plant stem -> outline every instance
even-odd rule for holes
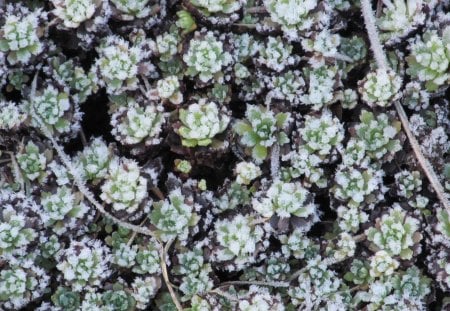
[[[183,308],[177,297],[175,292],[170,281],[167,268],[166,262],[167,252],[173,242],[173,240],[169,240],[163,248],[161,248],[160,254],[160,258],[163,278],[168,289],[172,299],[178,311],[183,311]]]

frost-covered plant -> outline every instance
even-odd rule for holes
[[[410,172],[410,171],[405,170],[398,173],[394,176],[398,190],[397,191],[398,195],[409,199],[416,193],[421,191],[422,187],[422,182],[421,175],[419,171],[414,171]]]
[[[150,0],[111,0],[111,2],[115,7],[118,10],[124,14],[120,16],[125,20],[131,20],[134,18],[144,18],[150,15],[152,7],[148,6]]]
[[[290,105],[296,105],[300,104],[301,96],[303,93],[303,87],[305,83],[303,79],[300,75],[300,71],[288,71],[282,74],[278,74],[274,76],[267,82],[271,90],[267,96],[277,99],[284,100],[290,103]]]
[[[347,166],[352,166],[354,165],[362,167],[367,167],[369,163],[369,159],[366,154],[366,143],[362,140],[360,140],[353,138],[349,140],[345,149],[341,150],[342,159],[342,163]]]
[[[280,72],[286,68],[287,66],[292,65],[296,62],[296,58],[292,54],[293,46],[287,43],[283,42],[282,38],[278,37],[269,37],[265,45],[260,51],[259,57],[255,60],[260,64],[262,64],[271,69],[277,72]]]
[[[391,256],[400,256],[400,258],[408,260],[411,259],[414,253],[414,248],[419,243],[422,238],[422,236],[419,231],[419,222],[417,219],[407,215],[405,211],[401,209],[400,205],[395,205],[388,213],[377,219],[375,226],[366,230],[367,239],[372,242],[372,247],[377,250],[384,250]]]
[[[375,160],[383,158],[386,154],[391,156],[401,149],[400,142],[399,140],[395,138],[400,131],[401,127],[400,121],[390,121],[389,116],[383,113],[376,116],[371,112],[363,110],[361,113],[360,118],[361,123],[355,126],[356,136],[365,144],[366,154]]]
[[[258,250],[258,244],[262,242],[267,244],[267,241],[263,241],[264,230],[261,226],[253,223],[253,218],[239,214],[229,220],[227,219],[216,221],[214,232],[220,247],[215,249],[216,257],[219,262],[228,261],[232,260],[232,264],[236,265],[237,269],[241,269],[248,264],[254,262],[256,254]],[[233,268],[226,266],[227,269],[233,269]]]
[[[250,192],[247,187],[244,187],[240,184],[236,182],[232,182],[226,189],[226,192],[219,197],[216,201],[216,206],[219,211],[231,210],[236,208],[237,206],[242,205],[248,204],[250,201]]]
[[[260,168],[253,163],[251,162],[239,162],[236,166],[235,171],[237,176],[236,177],[236,181],[238,184],[249,185],[252,181],[260,176],[261,176],[262,172]]]
[[[369,283],[372,279],[372,277],[370,274],[370,267],[369,262],[360,260],[358,259],[354,259],[351,264],[349,272],[345,273],[344,278],[346,280],[352,282],[357,285],[365,284]]]
[[[165,78],[157,81],[156,89],[158,93],[158,96],[162,99],[167,100],[176,105],[180,104],[183,100],[183,95],[180,90],[180,85],[179,81],[177,77],[172,75]]]
[[[102,308],[106,309],[122,311],[127,311],[135,309],[136,302],[128,289],[125,288],[123,284],[116,283],[113,284],[111,289],[109,289],[102,294],[101,301]]]
[[[450,46],[446,35],[440,37],[436,32],[428,31],[421,38],[417,37],[415,41],[411,45],[411,54],[406,59],[409,66],[407,70],[408,74],[422,82],[424,82],[428,91],[435,91],[440,86],[446,83],[449,77],[448,70],[450,59]],[[447,27],[444,31],[447,35],[450,29],[450,28]]]
[[[340,229],[346,232],[351,232],[356,233],[360,229],[360,224],[365,223],[368,219],[368,215],[364,211],[360,211],[356,206],[348,207],[344,206],[340,206],[337,208],[338,220],[338,225]]]
[[[139,46],[130,47],[129,43],[123,39],[117,36],[112,35],[107,37],[106,37],[96,49],[99,55],[95,63],[95,69],[99,71],[100,83],[101,86],[106,86],[107,93],[115,95],[128,90],[134,90],[138,88],[137,81],[138,69],[138,65],[146,55]]]
[[[182,282],[179,289],[184,293],[183,299],[186,300],[191,298],[195,295],[204,293],[213,287],[213,283],[208,274],[212,271],[210,264],[204,262],[203,252],[199,249],[194,248],[193,251],[184,252],[178,255],[179,262],[179,266],[175,268],[175,273],[181,275],[182,275]]]
[[[320,116],[311,116],[309,115],[305,116],[304,128],[299,129],[304,144],[301,148],[306,148],[311,153],[317,153],[322,158],[329,156],[334,148],[339,149],[344,136],[344,130],[343,126],[335,116],[334,118],[328,109],[324,109]]]
[[[62,272],[62,275],[65,281],[71,286],[72,290],[77,292],[82,291],[85,286],[99,286],[102,280],[106,279],[109,275],[111,271],[109,269],[110,254],[108,248],[102,244],[101,240],[96,240],[84,238],[80,241],[71,241],[70,245],[59,254],[57,269]]]
[[[367,54],[367,50],[366,43],[362,37],[358,36],[354,36],[349,38],[344,38],[346,37],[341,38],[340,51],[343,55],[347,56],[355,62],[363,60],[366,56]]]
[[[19,166],[22,172],[28,180],[32,181],[37,179],[41,179],[46,176],[45,169],[46,169],[47,159],[45,155],[41,151],[38,146],[31,141],[29,141],[24,147],[21,153],[16,156]]]
[[[356,91],[352,89],[346,89],[342,92],[341,93],[340,100],[343,108],[347,109],[351,109],[355,108],[358,103],[358,96]]]
[[[309,260],[305,268],[298,278],[298,286],[293,286],[288,289],[288,294],[291,298],[292,303],[297,306],[303,303],[310,308],[315,304],[319,304],[323,300],[327,301],[329,295],[337,291],[341,285],[341,280],[337,276],[334,271],[328,269],[327,264],[319,257]]]
[[[46,128],[52,132],[67,133],[74,125],[69,121],[73,121],[67,117],[69,111],[71,107],[69,96],[66,92],[61,92],[53,86],[50,85],[36,96],[30,99],[30,101],[26,103],[27,111],[32,119],[33,125],[40,126],[40,124],[34,116],[36,113]]]
[[[231,61],[231,55],[224,50],[222,41],[218,41],[212,32],[209,32],[204,35],[197,33],[194,39],[190,40],[187,52],[183,55],[183,59],[187,66],[186,73],[190,76],[198,76],[201,81],[205,83],[214,78],[219,78],[222,72],[223,67],[227,66]]]
[[[302,38],[301,41],[302,46],[305,51],[317,53],[323,56],[328,57],[335,57],[337,53],[337,49],[340,44],[340,35],[336,34],[332,34],[329,29],[325,29],[313,35],[312,38]]]
[[[64,232],[69,228],[74,226],[74,222],[82,217],[88,211],[88,207],[83,202],[79,202],[80,200],[68,187],[62,186],[57,189],[55,193],[43,192],[41,198],[41,202],[43,213],[40,213],[42,220],[47,226],[51,227],[54,232],[60,234]]]
[[[255,37],[248,33],[241,34],[233,34],[232,41],[234,49],[233,50],[233,56],[237,62],[244,62],[250,58],[256,55],[261,48],[261,44]]]
[[[133,290],[132,295],[136,302],[136,307],[142,310],[146,309],[151,300],[155,295],[161,286],[161,281],[158,277],[148,276],[144,278],[139,277],[135,278],[131,286],[132,290]]]
[[[65,27],[70,28],[77,28],[82,23],[90,19],[94,14],[97,6],[96,1],[92,0],[51,0],[55,8],[52,12],[54,14],[63,21]]]
[[[290,166],[286,168],[286,172],[290,176],[288,177],[297,178],[303,175],[308,183],[313,183],[322,188],[326,187],[327,183],[324,173],[323,169],[318,166],[324,161],[316,154],[311,154],[308,150],[301,145],[298,145],[298,150],[290,152],[282,157],[283,161],[290,160]]]
[[[236,0],[190,0],[190,3],[199,8],[204,12],[208,14],[221,13],[229,14],[234,12],[240,9],[242,5],[242,1]]]
[[[399,262],[391,257],[386,251],[380,250],[374,254],[374,255],[370,260],[370,276],[376,278],[386,276],[393,274],[394,272],[399,266]]]
[[[129,213],[133,213],[138,209],[139,205],[147,196],[147,180],[140,175],[140,168],[136,162],[125,158],[121,159],[116,158],[110,162],[108,170],[107,180],[101,187],[102,192],[100,196],[102,200],[112,205],[112,208],[117,211],[121,211],[123,210]]]
[[[309,29],[313,23],[313,18],[310,13],[310,12],[316,8],[318,4],[318,0],[265,0],[264,5],[270,14],[270,17],[272,21],[281,25],[283,31],[290,37],[295,38],[298,36],[296,31],[301,31]]]
[[[406,105],[409,109],[419,111],[425,109],[429,106],[430,96],[429,92],[425,90],[421,87],[420,83],[416,81],[412,81],[405,85],[403,92],[403,104]]]
[[[58,287],[58,288],[54,293],[51,298],[51,299],[55,306],[68,311],[77,311],[80,305],[80,297],[78,293],[63,287]]]
[[[159,106],[151,105],[146,105],[144,108],[136,104],[134,105],[130,105],[126,107],[120,107],[111,117],[111,125],[113,128],[111,132],[118,141],[125,145],[132,145],[143,142],[147,145],[152,145],[160,143],[159,135],[162,130],[162,126],[165,121],[164,115],[160,110]]]
[[[252,202],[252,207],[264,217],[271,217],[275,214],[282,218],[289,218],[293,216],[307,218],[312,215],[315,215],[316,211],[316,206],[312,201],[312,196],[310,192],[304,188],[303,188],[301,184],[297,182],[293,183],[288,183],[281,181],[274,181],[267,191],[262,191],[256,194]]]
[[[337,241],[335,246],[335,250],[333,251],[333,255],[336,260],[339,261],[345,260],[346,258],[350,258],[354,256],[356,248],[356,243],[352,236],[349,234],[345,232],[343,232],[337,237]]]
[[[298,259],[302,259],[309,260],[316,257],[319,253],[320,249],[320,245],[316,243],[311,239],[305,235],[303,228],[295,228],[290,235],[280,235],[279,238],[282,245],[282,253],[288,257],[292,256]]]
[[[177,34],[168,32],[157,36],[156,39],[156,49],[159,55],[160,60],[163,61],[169,61],[173,56],[177,54],[177,47],[179,42],[179,38]]]
[[[427,277],[422,275],[421,271],[415,266],[412,266],[405,271],[395,275],[390,279],[393,284],[394,294],[400,297],[406,297],[414,299],[424,299],[431,291],[430,287],[431,279]]]
[[[44,46],[40,39],[40,24],[42,21],[46,21],[47,15],[42,9],[38,9],[31,12],[29,9],[19,4],[15,6],[11,5],[7,6],[4,23],[0,29],[0,51],[6,53],[7,53],[7,59],[10,64],[23,63],[28,63],[31,57],[38,55],[42,52]]]
[[[26,118],[26,113],[25,115],[23,111],[23,107],[19,106],[12,102],[0,100],[0,130],[13,130],[19,128]]]
[[[368,105],[373,106],[377,105],[383,107],[387,107],[391,105],[394,100],[398,99],[400,92],[399,92],[401,85],[402,81],[400,77],[393,71],[388,71],[381,69],[377,69],[379,70],[369,72],[366,77],[362,80],[358,82],[358,89],[363,99]]]
[[[4,307],[10,310],[19,310],[30,302],[42,296],[47,288],[49,281],[49,277],[45,272],[45,270],[30,263],[28,263],[24,266],[17,265],[15,266],[4,266],[0,272],[0,301]]]
[[[182,194],[181,189],[177,188],[168,194],[168,198],[163,201],[153,203],[154,208],[149,216],[151,222],[157,229],[157,234],[164,242],[174,238],[177,238],[184,241],[188,236],[189,228],[196,225],[199,219],[198,215],[195,213],[192,198],[186,197]]]
[[[18,253],[20,254],[27,245],[34,241],[38,234],[34,229],[29,227],[26,222],[26,217],[21,213],[16,212],[12,206],[8,205],[2,207],[2,211],[0,219],[0,258],[4,257],[5,255]]]
[[[84,148],[77,156],[74,161],[76,166],[82,173],[82,174],[87,181],[94,180],[98,180],[105,177],[107,173],[109,164],[112,157],[112,151],[106,144],[102,138],[98,137],[92,140],[89,145]]]
[[[161,269],[160,264],[159,254],[154,244],[150,243],[144,247],[140,245],[135,258],[136,263],[133,267],[132,271],[139,274],[153,274],[160,273]]]
[[[327,105],[331,104],[335,99],[334,92],[334,88],[336,81],[337,67],[331,66],[321,65],[313,68],[307,67],[304,69],[304,73],[305,79],[307,84],[308,92],[301,97],[302,103],[308,105],[312,106],[312,109],[316,111]]]
[[[179,118],[182,124],[178,131],[182,141],[183,146],[191,147],[202,146],[208,146],[213,142],[213,138],[218,134],[224,131],[227,127],[230,120],[229,116],[224,111],[220,110],[214,102],[208,102],[205,98],[196,103],[189,105],[187,109],[179,109]]]
[[[290,119],[290,114],[281,112],[276,114],[272,111],[260,106],[247,105],[246,115],[246,119],[238,121],[234,126],[234,131],[241,136],[240,142],[245,146],[251,148],[253,158],[255,159],[256,163],[260,163],[267,158],[269,148],[275,144],[282,145],[290,141],[287,136],[283,131],[287,125]]]
[[[381,16],[377,20],[377,25],[381,31],[380,38],[384,41],[391,43],[399,41],[400,38],[407,35],[425,21],[426,15],[424,11],[424,7],[427,1],[419,0],[383,0],[384,7],[383,7]]]
[[[358,207],[366,203],[370,203],[369,196],[373,194],[374,192],[379,190],[382,184],[382,177],[385,171],[379,170],[374,170],[373,168],[361,169],[353,167],[348,167],[341,165],[338,169],[335,175],[335,184],[332,189],[332,191],[337,199],[348,202],[348,207]]]
[[[259,287],[255,285],[251,285],[248,291],[240,295],[238,303],[238,310],[243,311],[285,311],[285,306],[283,302],[279,293],[275,294],[271,294],[267,288],[263,287]]]

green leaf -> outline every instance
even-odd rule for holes
[[[256,145],[252,150],[252,155],[255,160],[259,161],[263,161],[267,156],[267,147],[262,146],[260,145]]]
[[[233,128],[236,133],[242,136],[243,135],[248,132],[250,132],[253,130],[250,124],[246,121],[239,121],[237,122],[236,122]]]

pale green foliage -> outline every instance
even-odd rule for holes
[[[57,188],[56,193],[50,193],[46,192],[42,193],[41,202],[43,213],[41,213],[41,217],[44,223],[52,228],[58,235],[65,231],[70,227],[70,223],[75,221],[75,219],[80,218],[88,211],[88,207],[83,202],[79,202],[80,198],[75,196],[70,189],[65,186]]]
[[[188,201],[188,199],[182,194],[180,189],[178,188],[168,193],[168,198],[163,201],[153,203],[154,208],[149,216],[151,222],[157,229],[156,233],[164,242],[177,237],[179,240],[184,240],[188,237],[189,227],[195,226],[199,218],[197,214],[195,213],[193,203]]]
[[[331,189],[337,199],[346,201],[349,207],[357,207],[371,202],[367,202],[368,196],[379,189],[382,182],[382,177],[383,171],[378,171],[371,168],[363,169],[359,169],[352,167],[340,166],[337,171],[334,178],[336,183],[332,189]]]
[[[213,283],[208,274],[212,271],[210,264],[204,262],[203,252],[199,249],[193,249],[195,250],[182,253],[178,255],[179,262],[179,266],[175,268],[175,273],[181,275],[182,275],[182,282],[179,289],[184,293],[184,300],[190,299],[192,296],[204,293],[213,287]]]
[[[183,56],[183,59],[187,66],[186,74],[190,76],[197,76],[201,81],[205,83],[221,74],[222,68],[228,65],[231,61],[231,55],[227,52],[224,51],[222,42],[216,39],[212,32],[208,32],[207,34],[198,36],[190,41],[189,48]]]
[[[357,285],[364,284],[366,284],[372,280],[372,276],[370,274],[370,269],[369,262],[360,260],[358,259],[354,259],[356,260],[353,260],[350,267],[350,271],[345,274],[344,277],[345,280],[350,281]]]
[[[400,142],[396,137],[401,128],[401,124],[400,121],[390,121],[388,115],[382,113],[376,116],[371,112],[363,110],[361,113],[360,118],[361,123],[355,126],[356,136],[365,144],[366,153],[369,157],[375,160],[381,159],[386,155],[391,156],[401,149]]]
[[[304,72],[305,79],[308,85],[308,92],[304,94],[301,98],[302,103],[308,105],[312,106],[313,110],[317,111],[326,106],[332,103],[335,99],[334,93],[333,91],[335,86],[336,80],[336,76],[338,69],[334,66],[328,66],[324,64],[319,66],[311,68],[309,67],[305,67]]]
[[[292,55],[293,46],[284,42],[280,37],[269,37],[264,47],[260,50],[260,54],[258,58],[257,57],[257,62],[264,65],[269,68],[277,72],[281,72],[283,70],[288,66],[294,64],[295,59]]]
[[[99,72],[102,86],[106,86],[106,89],[109,94],[117,95],[127,90],[134,90],[138,88],[137,82],[138,82],[137,76],[139,63],[144,58],[144,54],[139,47],[130,47],[130,43],[119,37],[114,35],[106,37],[97,48],[99,56],[96,61],[95,67]]]
[[[268,148],[276,144],[282,145],[290,141],[287,136],[283,131],[290,119],[290,114],[281,112],[275,115],[272,111],[260,106],[247,105],[246,115],[246,119],[238,121],[234,126],[234,131],[241,136],[240,142],[245,146],[251,148],[252,156],[258,164],[267,158],[268,152]]]
[[[246,293],[239,298],[238,306],[238,310],[245,311],[284,311],[285,309],[284,303],[282,301],[280,294],[271,294],[268,288],[263,287],[259,287],[255,285],[251,285],[249,289]]]
[[[102,280],[107,278],[109,274],[108,268],[110,257],[108,250],[99,240],[92,240],[84,239],[80,241],[72,241],[68,248],[64,249],[60,254],[59,262],[56,267],[63,275],[65,281],[72,286],[73,291],[81,291],[86,285],[95,286],[99,286]]]
[[[200,100],[200,102],[189,105],[187,109],[179,109],[179,118],[182,124],[182,126],[177,130],[182,139],[182,144],[187,147],[206,146],[210,145],[216,135],[224,131],[228,125],[230,118],[225,112],[220,110],[214,102],[206,102],[206,100]]]
[[[40,41],[38,34],[38,30],[40,19],[46,19],[46,14],[39,9],[32,12],[18,4],[17,9],[21,11],[17,15],[11,12],[5,13],[5,22],[0,30],[0,51],[7,53],[7,58],[10,64],[15,64],[19,62],[24,63],[28,63],[30,59],[33,55],[38,55],[43,49],[43,45]]]
[[[151,7],[147,6],[150,0],[111,0],[111,3],[121,12],[127,15],[123,18],[126,20],[130,20],[134,18],[134,17],[139,18],[143,18],[148,16],[151,12]]]
[[[422,182],[421,175],[419,171],[407,171],[405,170],[398,173],[394,176],[398,190],[397,191],[398,195],[409,199],[410,198],[417,193],[421,191],[422,187]]]
[[[429,1],[419,0],[398,0],[388,1],[384,0],[385,5],[382,10],[382,13],[377,20],[377,24],[381,31],[380,37],[383,41],[394,42],[399,41],[400,38],[412,31],[425,21],[426,14],[423,10],[423,6]]]
[[[37,114],[40,119],[47,128],[51,131],[56,131],[60,133],[64,133],[69,131],[71,127],[69,120],[65,116],[71,108],[69,97],[69,93],[61,92],[51,85],[50,85],[39,94],[26,103],[27,111],[30,115],[35,126],[39,126],[39,121],[32,115]]]
[[[282,245],[282,252],[286,257],[292,256],[298,259],[303,259],[308,260],[316,257],[320,250],[320,246],[313,241],[312,239],[308,238],[302,230],[297,228],[289,235],[281,235],[279,238]]]
[[[322,111],[321,116],[311,116],[309,115],[305,116],[305,123],[303,128],[299,130],[302,138],[305,144],[302,147],[307,149],[311,153],[317,153],[319,157],[324,158],[332,153],[333,148],[339,148],[340,144],[344,137],[344,130],[342,125],[336,117],[333,117],[329,110],[326,109]]]
[[[227,219],[216,221],[215,226],[215,233],[217,241],[221,247],[217,249],[217,259],[219,262],[233,260],[233,264],[237,265],[238,269],[254,261],[254,257],[257,250],[257,244],[260,242],[264,235],[264,231],[261,226],[252,224],[253,218],[239,214],[230,220]]]
[[[450,238],[450,217],[448,212],[444,209],[438,209],[436,212],[437,220],[438,218],[437,230],[442,233],[442,234],[448,238]]]
[[[101,187],[102,192],[100,196],[102,200],[112,205],[112,208],[117,211],[121,211],[123,210],[129,213],[133,213],[138,209],[139,205],[147,196],[147,181],[144,177],[140,176],[140,169],[138,165],[135,161],[123,158],[124,159],[115,159],[111,161],[108,170],[107,180]]]
[[[401,259],[411,259],[413,255],[412,247],[422,239],[422,236],[419,232],[419,222],[416,218],[406,215],[406,212],[396,205],[392,208],[391,208],[389,213],[385,214],[379,219],[377,221],[375,227],[372,227],[366,230],[367,239],[372,242],[372,244],[375,249],[384,250],[391,256],[395,256],[399,255]]]
[[[137,264],[133,267],[132,271],[139,274],[153,274],[160,273],[161,269],[160,264],[159,254],[154,244],[150,243],[144,247],[140,246],[135,258]]]
[[[286,168],[286,172],[289,178],[297,178],[301,176],[305,177],[307,182],[313,184],[313,183],[322,188],[327,186],[327,181],[323,169],[319,167],[323,160],[319,156],[315,154],[311,154],[307,149],[300,145],[297,151],[292,151],[281,159],[290,161],[290,166]]]
[[[237,176],[236,177],[236,181],[238,184],[249,185],[252,181],[260,176],[261,176],[262,172],[260,168],[253,163],[251,162],[239,162],[236,166],[235,171]]]
[[[83,151],[79,153],[75,159],[75,164],[78,169],[81,170],[83,175],[86,180],[98,180],[105,177],[107,173],[108,169],[109,163],[112,157],[112,151],[101,138],[96,138],[91,141],[89,145],[83,149]]]
[[[22,110],[23,108],[20,106],[8,101],[4,101],[0,100],[0,130],[11,130],[16,129],[25,121],[26,117]]]
[[[360,229],[360,224],[365,223],[368,219],[368,215],[364,211],[360,211],[357,207],[353,206],[351,207],[339,206],[337,210],[338,218],[338,225],[340,229],[347,232],[351,232],[355,233]]]
[[[180,84],[178,78],[175,76],[168,76],[167,78],[161,79],[157,81],[157,89],[158,95],[160,98],[169,100],[172,103],[177,105],[181,103],[183,100],[183,96],[181,92],[180,91]]]
[[[397,99],[401,85],[402,80],[395,72],[378,69],[378,70],[370,72],[367,75],[363,80],[359,81],[359,87],[358,89],[363,99],[368,105],[373,106],[377,105],[382,107],[386,107],[391,105],[393,101]]]
[[[121,107],[111,116],[111,124],[113,128],[111,132],[119,142],[125,145],[131,145],[143,142],[147,145],[152,145],[160,143],[159,135],[162,130],[162,126],[165,121],[165,116],[155,105],[146,105],[144,108],[136,104],[134,105],[130,105],[126,107]]]
[[[45,172],[47,160],[44,154],[40,151],[38,146],[31,141],[29,141],[24,147],[23,151],[16,156],[20,169],[27,179],[31,181],[45,177],[46,173]]]
[[[316,207],[312,200],[312,196],[309,191],[302,187],[300,183],[288,183],[281,181],[274,181],[267,191],[256,194],[252,202],[253,208],[264,217],[270,217],[275,214],[282,218],[288,218],[292,216],[307,218],[312,215],[314,215],[316,211]]]
[[[434,91],[440,86],[447,82],[449,77],[448,70],[450,59],[450,43],[448,40],[449,27],[445,31],[446,36],[441,37],[435,32],[426,32],[421,38],[417,38],[415,42],[411,46],[411,54],[406,59],[408,62],[409,67],[406,72],[420,81],[425,83],[427,90]]]
[[[270,14],[270,17],[272,21],[281,25],[284,32],[293,37],[297,37],[296,32],[298,31],[307,30],[311,25],[313,21],[311,15],[308,14],[317,7],[319,1],[313,0],[265,0],[264,5]]]
[[[370,259],[370,273],[371,277],[377,278],[385,276],[392,275],[399,265],[399,262],[391,257],[386,251],[381,250],[376,252],[374,256]]]
[[[26,223],[26,219],[25,215],[18,213],[10,206],[5,206],[2,211],[2,213],[0,216],[0,258],[8,254],[13,254],[26,246],[34,240],[37,236],[37,232],[33,229],[28,227]]]
[[[91,18],[94,14],[96,9],[96,5],[94,0],[51,0],[55,8],[52,12],[54,14],[63,21],[65,27],[72,28],[76,28],[80,26],[80,24]]]
[[[26,267],[16,265],[9,268],[7,266],[2,268],[0,272],[0,302],[5,302],[1,305],[11,310],[18,310],[20,309],[32,300],[36,299],[42,295],[47,287],[49,282],[49,277],[45,274],[44,270],[31,264]]]
[[[190,0],[191,3],[195,6],[206,12],[207,14],[216,13],[222,13],[229,14],[234,12],[240,9],[242,2],[238,0]]]

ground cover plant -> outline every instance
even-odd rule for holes
[[[248,311],[297,310],[450,310],[450,89],[450,2],[433,0],[97,0],[0,1],[0,310],[76,311],[136,310],[189,311],[238,310]]]

